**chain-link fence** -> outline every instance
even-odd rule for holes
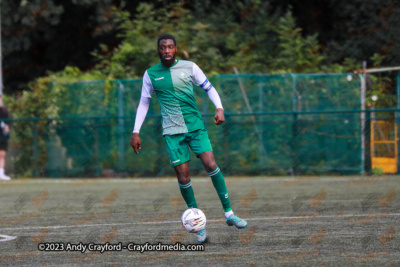
[[[249,174],[274,175],[301,174],[362,173],[368,165],[362,157],[360,117],[360,78],[349,74],[285,74],[281,75],[214,75],[210,80],[219,93],[225,109],[226,122],[218,127],[213,122],[215,108],[205,92],[199,87],[194,88],[198,106],[203,116],[212,144],[217,163],[227,175]],[[170,166],[162,134],[159,106],[155,95],[151,100],[151,106],[141,130],[142,149],[138,157],[129,144],[141,91],[141,80],[119,80],[111,82],[100,81],[71,84],[52,84],[68,88],[61,102],[57,104],[59,117],[50,119],[35,118],[14,120],[12,124],[12,137],[9,146],[8,166],[12,163],[10,172],[15,176],[51,177],[101,177],[154,176],[170,175],[174,173]],[[194,175],[204,171],[201,163],[192,153],[191,169]],[[392,114],[397,110],[395,106],[385,110]]]

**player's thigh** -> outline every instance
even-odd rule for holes
[[[178,134],[174,135],[165,135],[164,137],[166,146],[170,161],[171,166],[174,167],[186,162],[190,161],[190,153],[189,149],[188,144],[185,138],[185,134]]]
[[[8,142],[6,141],[1,141],[0,139],[0,156],[3,156],[4,157],[8,149]]]
[[[191,133],[190,134],[189,145],[196,157],[199,157],[199,155],[207,151],[213,151],[212,148],[208,133],[205,129],[201,129],[203,130],[198,130]]]

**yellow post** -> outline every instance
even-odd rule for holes
[[[398,151],[398,144],[397,125],[395,122],[379,121],[373,121],[371,124],[371,168],[381,168],[384,173],[397,173]]]

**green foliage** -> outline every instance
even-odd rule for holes
[[[361,62],[379,52],[385,65],[396,65],[400,58],[399,45],[400,6],[392,0],[373,1],[324,1],[316,3],[307,3],[292,1],[229,0],[211,1],[170,1],[150,0],[145,2],[104,0],[66,1],[45,0],[25,1],[2,1],[2,12],[3,62],[5,89],[7,93],[28,89],[26,84],[34,78],[45,75],[47,70],[56,71],[62,70],[67,66],[76,66],[85,71],[94,69],[101,70],[105,77],[118,78],[140,78],[146,68],[158,61],[155,43],[158,35],[164,31],[175,34],[179,42],[178,57],[195,61],[208,73],[232,73],[232,64],[242,73],[315,72],[348,72],[360,67]],[[89,54],[97,48],[94,58]]]
[[[373,175],[383,175],[384,173],[384,172],[382,168],[381,168],[376,167],[372,168],[372,171]]]
[[[141,3],[137,10],[137,16],[130,20],[130,13],[123,11],[115,11],[116,21],[121,32],[120,37],[124,38],[120,46],[112,51],[97,51],[92,54],[97,58],[99,63],[96,65],[96,69],[101,70],[107,77],[118,78],[141,78],[146,69],[155,64],[159,61],[157,49],[157,39],[161,32],[169,32],[173,33],[178,41],[178,58],[188,59],[192,60],[199,59],[198,64],[207,63],[203,69],[211,69],[211,65],[217,64],[221,58],[210,45],[211,38],[206,36],[207,30],[210,26],[202,23],[196,23],[193,16],[188,9],[183,8],[181,4],[171,4],[165,8],[155,9],[153,4]],[[206,45],[210,48],[204,49]],[[196,43],[199,40],[205,41]]]
[[[33,173],[31,168],[26,168],[26,166],[33,166],[32,156],[34,153],[34,144],[37,143],[38,153],[40,156],[38,160],[38,167],[41,168],[47,163],[47,154],[46,143],[44,139],[45,134],[40,130],[44,128],[47,122],[43,120],[36,121],[32,120],[24,120],[22,121],[14,122],[12,126],[11,143],[18,144],[28,144],[21,147],[22,152],[18,154],[15,161],[15,166],[18,167],[20,173],[24,177],[32,177]],[[32,91],[24,91],[18,99],[10,98],[5,98],[5,104],[8,108],[13,118],[44,118],[52,116],[57,116],[57,106],[52,105],[54,94],[50,89],[49,77],[45,77],[36,80],[35,82],[31,84]],[[39,139],[39,132],[42,134]]]
[[[367,91],[366,102],[369,107],[380,108],[396,107],[397,101],[397,96],[392,93],[393,89],[395,86],[395,82],[385,73],[379,72],[381,73],[371,74],[367,75]],[[382,67],[382,62],[384,61],[384,57],[376,53],[369,59],[373,62],[373,66],[377,68]],[[376,113],[377,117],[393,118],[394,114],[391,112]]]
[[[1,6],[2,41],[4,84],[6,93],[29,90],[28,82],[38,77],[45,75],[48,70],[59,71],[69,65],[78,66],[82,69],[90,69],[94,61],[88,58],[90,52],[94,50],[100,42],[105,43],[109,46],[116,42],[114,25],[111,19],[112,15],[111,9],[115,1],[109,0],[64,1],[46,0],[40,0],[30,1],[24,0],[22,1],[2,1]]]
[[[324,41],[328,45],[324,53],[327,57],[329,62],[337,62],[346,57],[351,57],[356,59],[360,62],[370,59],[368,62],[368,67],[374,63],[371,57],[379,51],[386,65],[397,66],[400,58],[399,48],[400,38],[398,31],[400,24],[400,6],[398,2],[389,0],[375,1],[365,1],[359,0],[355,1],[335,0],[329,0],[330,9],[331,27],[325,34]]]
[[[278,49],[273,65],[277,72],[293,72],[297,73],[310,72],[319,72],[319,68],[323,58],[320,54],[320,47],[317,40],[317,35],[309,36],[305,38],[301,36],[301,29],[296,27],[296,23],[290,11],[280,18],[278,24],[275,28],[278,35],[279,36]]]
[[[123,41],[120,46],[110,52],[104,45],[92,54],[99,60],[95,70],[100,70],[105,76],[115,78],[141,78],[145,70],[159,61],[156,41],[161,32],[170,32],[176,36],[178,49],[177,57],[194,61],[207,73],[232,73],[232,67],[236,65],[241,73],[256,73],[315,72],[327,71],[340,72],[348,68],[337,65],[329,67],[323,65],[324,58],[321,54],[321,48],[315,35],[303,37],[290,10],[282,15],[272,13],[268,3],[257,1],[234,2],[231,6],[222,1],[221,5],[214,9],[212,14],[207,12],[209,7],[207,4],[195,5],[196,13],[184,7],[181,3],[169,5],[163,8],[155,9],[153,4],[141,3],[138,8],[136,16],[132,18],[128,12],[114,9],[117,24]],[[347,58],[342,65],[346,66],[355,62]]]
[[[80,98],[87,102],[82,105],[76,102],[76,98],[77,92],[71,91],[67,84],[80,82],[87,79],[92,80],[100,79],[104,77],[97,71],[87,72],[81,72],[77,67],[66,67],[64,71],[50,74],[45,77],[39,78],[29,84],[30,90],[23,92],[15,97],[11,97],[5,96],[4,103],[13,118],[24,120],[14,122],[12,126],[11,143],[16,144],[23,144],[15,160],[15,166],[19,171],[19,175],[23,177],[32,177],[33,174],[31,166],[37,164],[38,169],[42,169],[48,161],[48,143],[51,134],[55,134],[52,129],[57,125],[49,125],[50,120],[46,119],[72,115],[71,112],[76,116],[86,116],[88,105],[92,100],[88,100],[84,97]],[[34,152],[38,155],[37,163],[34,160]],[[62,126],[63,122],[59,121],[57,126]],[[35,120],[40,117],[43,120]],[[37,150],[35,152],[35,143]]]
[[[92,28],[94,37],[104,25],[111,25],[111,31],[119,31],[117,36],[122,42],[115,48],[105,43],[99,45],[97,50],[92,52],[93,59],[97,62],[92,70],[81,72],[71,67],[67,67],[56,75],[60,82],[77,79],[86,80],[93,78],[104,79],[141,78],[146,69],[159,61],[156,41],[161,32],[169,32],[175,35],[178,42],[178,58],[194,61],[207,73],[232,73],[232,67],[236,65],[241,73],[330,72],[341,72],[349,70],[354,67],[354,60],[347,58],[340,64],[325,65],[317,35],[303,36],[290,9],[284,12],[272,8],[269,2],[259,1],[222,1],[218,4],[207,1],[186,4],[182,2],[161,6],[151,3],[139,3],[134,14],[112,5],[110,1],[104,0],[96,10],[101,16],[97,18],[97,28]],[[30,29],[19,38],[5,38],[4,50],[6,57],[19,49],[19,43],[27,45],[26,49],[31,50],[36,44],[29,41],[41,32],[34,26],[41,22],[35,17],[31,17],[28,11],[40,6],[43,2],[39,1],[32,4],[27,2],[19,9],[18,16],[11,20],[7,17],[5,21],[7,30],[13,22],[33,20]],[[62,5],[55,6],[51,0],[45,8],[55,7],[48,12],[39,13],[46,22],[42,27],[50,25],[59,25],[61,16],[67,9]],[[92,6],[94,2],[89,1],[73,3],[81,8]],[[6,9],[12,12],[16,7],[6,5]],[[75,46],[75,43],[67,42],[67,47]],[[14,61],[5,60],[6,71],[9,63]],[[46,27],[42,31],[50,32]],[[73,51],[80,51],[78,46]],[[17,17],[26,13],[25,17]]]

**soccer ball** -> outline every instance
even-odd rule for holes
[[[181,222],[184,228],[190,233],[196,233],[204,229],[206,225],[206,217],[204,213],[199,209],[195,208],[191,208],[186,210],[183,214],[181,218]]]

